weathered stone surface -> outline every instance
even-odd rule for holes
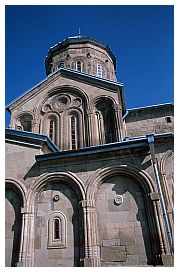
[[[127,257],[126,255],[125,246],[114,246],[110,247],[108,246],[104,246],[102,247],[101,248],[101,258],[103,261],[114,262],[121,262],[126,261]]]
[[[168,105],[147,107],[142,109],[130,110],[123,121],[122,117],[126,110],[124,104],[122,86],[118,84],[80,74],[67,69],[65,73],[59,70],[14,103],[11,109],[11,128],[16,129],[21,117],[27,113],[32,116],[32,134],[30,139],[20,142],[16,134],[14,139],[7,139],[6,148],[6,177],[11,179],[11,186],[21,199],[16,202],[13,194],[6,203],[7,216],[6,221],[6,263],[10,266],[13,248],[15,248],[13,254],[15,258],[14,266],[20,254],[27,265],[50,267],[77,266],[86,255],[92,257],[84,262],[85,266],[97,266],[101,256],[101,266],[145,266],[152,255],[153,246],[149,236],[151,232],[160,246],[158,239],[161,235],[155,226],[159,216],[163,216],[160,211],[156,212],[152,208],[152,203],[146,207],[148,201],[155,201],[159,199],[157,192],[150,193],[155,184],[155,178],[151,163],[151,157],[146,140],[129,140],[127,149],[124,142],[125,136],[130,137],[144,135],[149,131],[160,133],[173,131],[173,105]],[[83,63],[83,72],[96,75],[98,60],[103,67],[103,77],[115,81],[115,74],[112,60],[105,48],[98,47],[87,44],[76,45],[72,48],[68,47],[58,52],[51,60],[48,65],[53,64],[51,72],[58,69],[59,61],[64,60],[67,67],[74,69],[78,57]],[[164,195],[168,204],[173,201],[173,149],[173,142],[172,137],[158,135],[155,139],[155,146],[161,181],[166,191]],[[49,218],[54,211],[59,211],[65,215],[67,220],[67,230],[65,234],[67,239],[67,248],[47,249],[49,236],[54,239],[54,224],[49,232]],[[38,133],[49,135],[50,121],[55,121],[53,126],[54,134],[54,142],[60,149],[59,156],[44,156],[45,160],[37,162],[35,155],[52,153],[52,149],[47,146],[46,140],[40,144],[34,143]],[[76,120],[75,129],[80,151],[72,150],[72,130],[71,117],[74,113]],[[121,206],[114,205],[114,200],[118,194],[124,198]],[[164,266],[171,266],[171,260],[166,255],[163,259]],[[110,122],[105,123],[110,112],[115,114],[110,116],[115,128],[110,127]],[[109,128],[115,136],[115,143],[111,144],[111,134],[107,136]],[[15,237],[20,243],[21,231],[24,235],[21,245],[14,245]],[[19,219],[18,212],[23,208],[23,225]],[[60,197],[59,201],[54,202],[53,197],[57,193]],[[171,205],[167,204],[167,212],[171,214]],[[173,226],[173,217],[169,214],[170,225]],[[66,98],[67,103],[59,99],[60,95]],[[136,146],[130,147],[134,141]],[[34,204],[32,196],[36,196]],[[165,232],[162,237],[167,236]],[[151,185],[150,180],[154,181]]]
[[[110,246],[120,246],[120,239],[113,239],[109,240],[102,240],[102,246],[107,246],[105,247]]]
[[[157,192],[152,192],[154,193],[150,193],[150,196],[151,200],[156,201],[160,200],[159,199],[159,193]]]
[[[62,251],[58,249],[48,249],[48,258],[51,259],[61,259],[62,257]]]
[[[126,264],[128,266],[138,266],[140,264],[139,261],[139,256],[137,255],[127,255],[127,259]]]

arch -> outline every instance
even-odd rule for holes
[[[155,191],[155,187],[154,182],[152,179],[145,171],[131,165],[123,164],[125,165],[112,165],[96,171],[93,176],[91,176],[89,180],[89,184],[87,188],[87,199],[94,199],[94,195],[96,190],[99,188],[100,184],[104,182],[110,177],[117,175],[126,175],[130,177],[135,178],[139,186],[144,193],[147,194],[151,193]]]
[[[48,221],[48,248],[65,248],[67,245],[67,219],[65,215],[60,211],[56,211],[56,210],[51,213],[51,214]],[[54,226],[56,219],[58,223],[58,229],[56,230],[58,234],[58,237],[55,237],[56,234],[55,233]]]
[[[114,98],[110,96],[106,95],[102,95],[95,97],[91,102],[89,106],[91,109],[95,109],[95,107],[98,102],[103,102],[101,101],[105,102],[109,102],[108,103],[110,102],[113,106],[117,106],[117,104]]]
[[[88,104],[89,104],[89,99],[87,95],[81,88],[77,88],[76,86],[68,85],[64,85],[62,86],[56,87],[49,90],[46,96],[41,98],[34,109],[35,115],[38,119],[39,116],[41,116],[41,111],[43,107],[43,105],[47,102],[49,98],[51,98],[56,95],[64,94],[64,93],[68,95],[69,92],[72,92],[76,94],[81,97],[84,104],[84,109],[86,109]]]
[[[79,149],[85,146],[85,137],[86,133],[85,128],[85,120],[83,111],[81,109],[74,106],[72,106],[64,112],[62,114],[63,123],[62,128],[63,137],[61,139],[63,147],[63,148],[68,150],[72,149],[72,128],[71,119],[74,115],[75,121],[75,125],[76,143],[76,148],[73,149]]]
[[[50,97],[56,94],[65,93],[63,92],[69,93],[67,92],[72,91],[74,93],[75,93],[80,96],[83,100],[86,106],[89,102],[89,99],[87,95],[81,88],[71,85],[64,85],[62,86],[56,87],[48,91],[48,97]]]
[[[95,123],[97,130],[97,136],[99,144],[103,144],[112,142],[116,142],[118,138],[118,128],[119,130],[117,116],[115,111],[116,105],[116,103],[114,99],[110,97],[106,96],[99,96],[92,101],[92,106],[94,109],[94,113]]]
[[[70,249],[71,253],[71,257],[70,261],[72,266],[76,266],[80,261],[80,259],[84,253],[83,252],[84,245],[83,244],[84,238],[82,234],[83,230],[81,226],[83,225],[83,210],[80,202],[84,200],[85,196],[83,184],[78,177],[69,172],[57,172],[55,173],[50,173],[41,175],[32,185],[29,192],[28,199],[28,204],[32,209],[32,213],[36,208],[38,211],[38,206],[36,205],[36,201],[39,195],[43,194],[52,188],[57,188],[61,195],[64,194],[64,200],[67,199],[67,203],[70,203],[70,206],[63,206],[61,202],[56,202],[58,207],[55,208],[55,203],[54,208],[52,207],[49,208],[48,212],[43,215],[43,217],[48,223],[49,216],[54,210],[54,212],[58,211],[63,212],[66,216],[67,220],[64,220],[64,217],[58,216],[64,223],[67,222],[67,229],[63,224],[62,227],[63,229],[61,233],[64,239],[52,239],[48,245],[48,237],[44,238],[48,246],[57,248],[61,249],[66,247],[66,238],[68,243],[68,250]],[[75,198],[73,199],[70,198],[69,191],[64,190],[64,187],[71,189],[75,194]],[[69,207],[72,210],[67,211]],[[70,239],[70,236],[73,236],[73,239]],[[47,249],[45,246],[45,250],[47,253]],[[51,184],[52,186],[46,187]],[[65,229],[68,230],[66,233]],[[67,233],[67,238],[65,237]],[[47,223],[45,227],[47,227]],[[36,262],[34,259],[34,263]]]
[[[160,163],[160,167],[161,173],[165,173],[165,165],[167,161],[167,160],[173,153],[173,151],[172,150],[168,150],[163,156]]]
[[[34,202],[36,194],[41,191],[46,183],[54,181],[54,182],[58,182],[61,181],[66,182],[74,189],[78,196],[81,201],[84,200],[85,200],[85,188],[83,183],[77,176],[70,172],[52,172],[54,173],[43,174],[39,177],[31,187],[31,189],[28,195],[28,200],[27,200],[29,208],[30,207],[32,207],[33,202]]]
[[[90,177],[86,195],[87,201],[92,208],[97,211],[96,192],[99,192],[101,183],[107,182],[111,178],[121,175],[126,177],[139,187],[140,191],[141,191],[144,205],[144,209],[146,213],[146,228],[142,228],[143,236],[146,230],[149,234],[150,243],[144,235],[144,240],[145,247],[148,251],[147,256],[148,264],[161,264],[161,254],[160,239],[161,231],[158,227],[158,215],[156,211],[156,207],[151,198],[150,197],[151,193],[155,192],[155,186],[154,182],[150,176],[144,171],[135,166],[124,164],[118,165],[114,164],[97,171]],[[98,227],[97,222],[92,230],[93,240],[96,241],[96,245],[98,246],[100,240],[98,231]],[[138,217],[138,221],[142,220],[143,213],[139,212]],[[147,247],[151,244],[151,249]],[[97,218],[97,213],[96,211],[95,218]],[[139,202],[136,202],[137,207]],[[123,190],[122,186],[120,190]],[[116,222],[116,220],[113,221]]]
[[[5,180],[5,186],[6,188],[15,190],[21,198],[22,200],[23,208],[26,204],[27,198],[26,199],[27,190],[23,183],[22,184],[19,180],[9,177],[8,176]]]
[[[57,112],[53,111],[52,111],[45,113],[44,117],[42,121],[42,133],[46,135],[58,146],[59,146],[60,134],[59,136],[60,130],[60,116]],[[51,129],[51,120],[53,122],[52,125],[53,123],[52,132]]]
[[[174,191],[173,168],[173,163],[175,162],[171,161],[171,165],[172,164],[171,166],[168,160],[171,158],[171,160],[173,159],[173,152],[172,150],[168,150],[163,156],[162,158],[159,167],[160,165],[161,178],[162,184],[161,182],[164,197],[165,199],[166,204],[168,213],[170,218],[171,224],[172,225],[173,225],[172,220],[173,222],[174,208]],[[172,214],[171,212],[172,209]]]
[[[32,125],[33,125],[32,123],[34,119],[34,115],[33,112],[29,111],[25,111],[21,112],[16,115],[15,114],[14,121],[14,125],[15,129],[27,131],[32,131]]]
[[[19,181],[15,179],[10,178],[6,178],[5,182],[6,196],[6,200],[7,200],[5,208],[6,208],[6,215],[5,219],[6,223],[6,257],[6,266],[16,266],[19,261],[21,244],[23,240],[21,234],[22,236],[22,227],[23,223],[22,210],[26,204],[26,189],[23,184]]]

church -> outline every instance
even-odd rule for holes
[[[6,131],[6,174],[5,187],[6,191],[5,218],[5,266],[10,267],[90,267],[173,266],[174,247],[173,238],[173,104],[169,103],[130,109],[126,109],[124,87],[116,78],[116,59],[112,51],[107,45],[92,38],[78,35],[73,37],[69,37],[49,49],[45,60],[46,78],[6,107],[11,116],[9,127]]]

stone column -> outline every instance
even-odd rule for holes
[[[96,144],[95,141],[94,137],[95,133],[95,129],[94,118],[94,113],[92,109],[88,109],[87,111],[88,121],[88,145],[90,146],[94,146]]]
[[[157,192],[155,196],[153,192],[153,194],[151,194],[151,199],[153,200],[155,213],[156,214],[156,218],[158,230],[159,239],[160,241],[160,245],[161,253],[164,254],[169,254],[169,249],[167,241],[167,238],[165,232],[164,223],[162,217],[162,210],[159,204],[159,196]]]
[[[19,261],[18,266],[28,267],[32,267],[33,266],[34,256],[34,213],[27,210],[27,208],[22,208],[22,224],[21,241],[19,257]]]
[[[85,214],[86,228],[85,233],[86,231],[85,238],[86,236],[85,253],[85,259],[84,266],[94,267],[99,266],[100,266],[100,253],[99,248],[97,244],[97,231],[95,213],[94,200],[90,200],[86,202],[86,206],[85,208],[86,210],[84,214]]]
[[[39,133],[39,124],[38,120],[34,119],[33,119],[31,124],[32,126],[32,132],[35,133]]]
[[[122,115],[122,109],[120,105],[115,105],[117,106],[114,106],[115,117],[116,131],[117,141],[121,141],[123,140],[125,136],[123,124]]]

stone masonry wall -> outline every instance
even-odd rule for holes
[[[129,137],[133,137],[147,134],[149,132],[153,132],[157,134],[160,133],[173,132],[173,106],[171,105],[164,105],[162,106],[157,106],[142,108],[131,110],[129,110],[129,112],[125,120],[126,124],[127,136]]]
[[[96,196],[98,230],[99,244],[101,255],[101,266],[144,266],[152,263],[152,257],[150,249],[150,240],[147,221],[146,218],[144,203],[142,193],[137,184],[128,178],[123,176],[119,176],[108,179],[105,183],[101,184]],[[121,199],[118,204],[115,202],[118,195]]]

